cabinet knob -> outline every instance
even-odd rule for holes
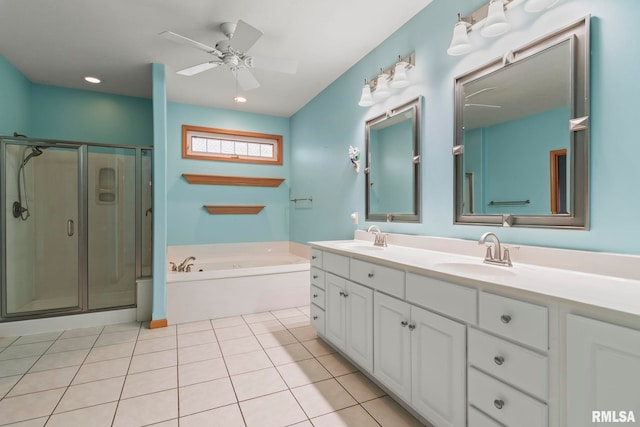
[[[313,320],[317,320],[318,318],[317,314],[316,316],[315,314],[313,317]]]
[[[344,292],[342,291],[340,291],[339,294],[340,296],[344,296]]]
[[[350,295],[346,292],[343,292],[343,297],[345,297],[345,298],[349,296]]]
[[[494,359],[495,364],[497,365],[501,365],[503,364],[505,359],[504,358],[503,356],[495,356]]]
[[[317,279],[318,277],[317,273],[316,275],[315,273],[312,277],[314,278],[312,279]]]
[[[372,272],[368,273],[368,277],[371,278],[375,277],[374,276],[374,274],[375,273]]]
[[[413,324],[409,324],[408,326],[409,330],[413,331],[416,327],[416,325],[412,323]]]
[[[318,296],[319,295],[314,293],[313,296],[313,298],[317,298]]]
[[[317,259],[317,256],[313,255],[310,257],[314,260]]]
[[[512,319],[510,315],[508,314],[502,314],[500,318],[502,322],[502,323],[506,324],[510,323],[511,319]]]
[[[408,324],[408,322],[406,321],[401,321],[401,325],[404,327],[406,327]]]
[[[495,407],[500,410],[501,409],[502,409],[504,405],[504,401],[500,399],[497,399],[493,401]]]

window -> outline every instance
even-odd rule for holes
[[[183,158],[239,162],[274,164],[282,165],[282,135],[276,135],[230,130],[183,125],[182,129],[183,141]]]

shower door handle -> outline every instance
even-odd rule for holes
[[[67,222],[67,235],[70,237],[74,235],[74,221],[71,219],[70,218]]]

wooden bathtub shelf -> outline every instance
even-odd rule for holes
[[[257,177],[235,176],[210,175],[204,174],[183,174],[181,175],[186,179],[189,184],[227,185],[244,186],[273,187],[278,187],[286,178],[269,178]]]
[[[263,210],[265,206],[258,206],[236,205],[204,205],[204,206],[210,214],[257,214]]]

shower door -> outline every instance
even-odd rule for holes
[[[84,213],[78,196],[82,180],[82,147],[58,145],[33,145],[5,143],[3,175],[6,184],[4,188],[4,243],[5,263],[3,267],[2,317],[31,317],[59,312],[76,311],[81,310],[83,298],[80,289],[82,270],[78,268],[86,259],[86,248],[81,247]]]

